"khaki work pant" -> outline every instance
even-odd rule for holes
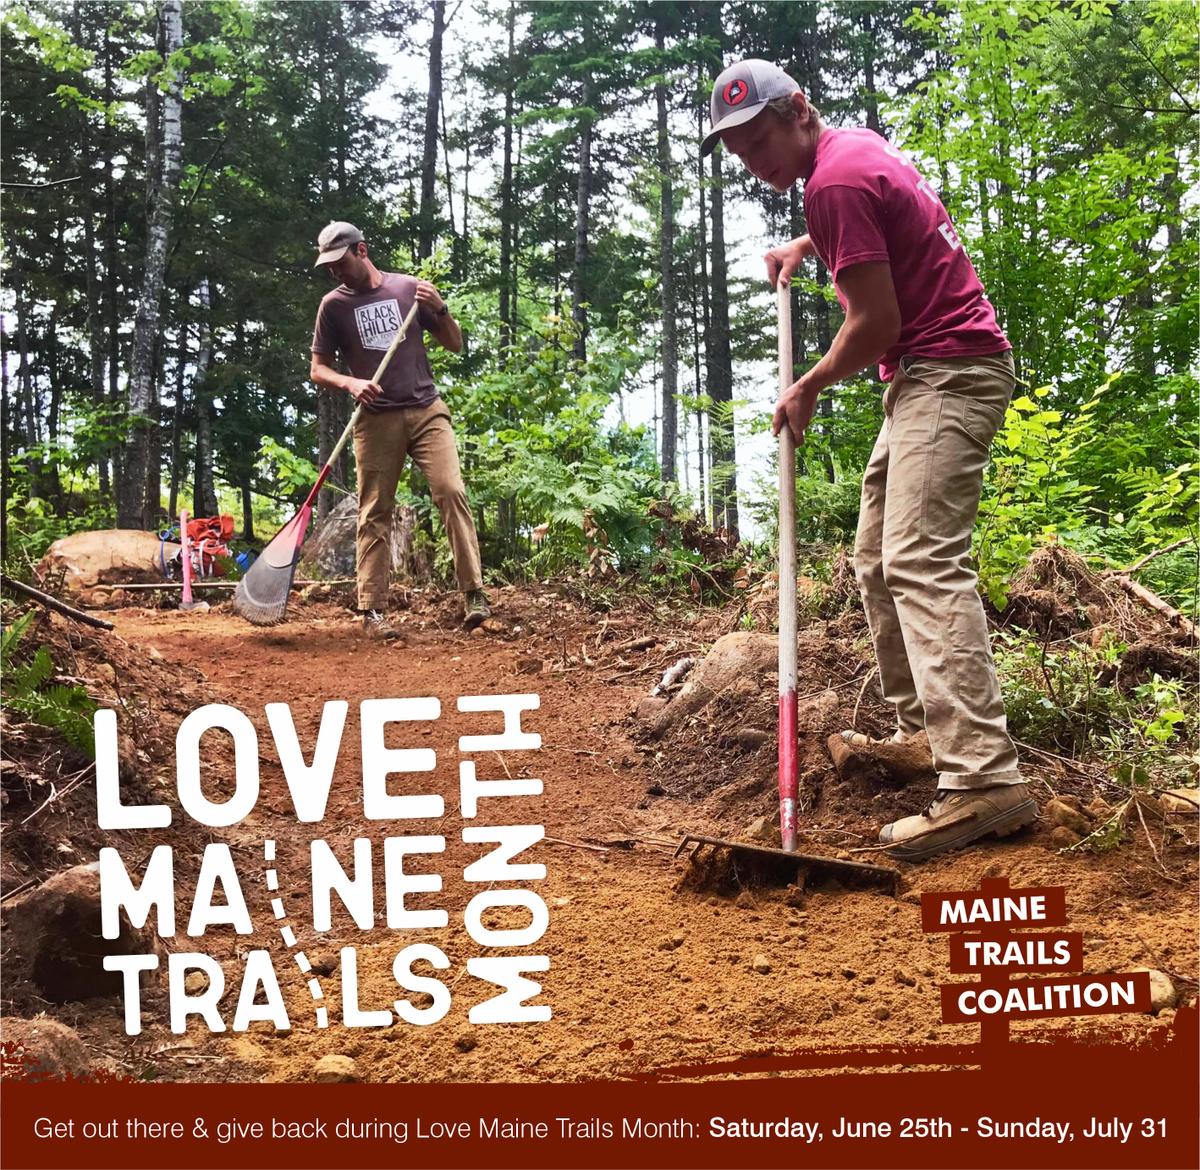
[[[1015,381],[1011,352],[986,356],[953,359],[905,358],[883,397],[885,419],[865,473],[855,551],[855,569],[880,672],[883,696],[896,707],[899,729],[906,733],[927,732],[940,788],[965,789],[1022,782],[990,650],[987,625],[969,554],[989,447],[1002,422]]]
[[[364,412],[356,423],[354,437],[358,479],[357,566],[358,606],[362,609],[386,609],[391,559],[390,539],[395,493],[406,458],[409,454],[427,479],[451,547],[459,589],[466,591],[482,588],[478,542],[461,472],[448,409],[440,398],[427,406],[390,410],[372,414]]]

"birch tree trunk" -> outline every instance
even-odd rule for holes
[[[211,322],[211,298],[208,277],[203,277],[199,287],[200,313],[200,338],[193,383],[193,399],[196,415],[196,441],[193,516],[207,517],[218,514],[219,506],[216,495],[213,467],[212,414],[212,394],[207,377],[210,365],[213,346]]]
[[[660,178],[660,254],[662,332],[662,436],[661,477],[664,482],[676,481],[678,344],[676,293],[673,268],[674,234],[672,169],[667,120],[666,83],[660,79],[655,86],[658,140],[658,163]],[[656,45],[662,63],[665,49],[665,37],[661,16],[656,21]]]
[[[126,440],[123,472],[118,494],[118,525],[127,528],[147,528],[159,501],[146,500],[151,427],[155,424],[157,389],[155,382],[155,351],[166,266],[168,240],[173,218],[181,166],[182,146],[182,75],[170,63],[172,55],[183,46],[182,0],[164,0],[159,11],[164,29],[164,66],[169,72],[168,89],[162,100],[161,135],[161,175],[151,202],[142,288],[136,311],[129,383],[128,418],[130,429]]]

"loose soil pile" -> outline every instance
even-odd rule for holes
[[[919,931],[919,889],[968,889],[986,875],[1005,874],[1014,885],[1065,885],[1071,929],[1084,932],[1089,972],[1150,966],[1169,973],[1185,999],[1195,993],[1195,815],[1164,810],[1151,825],[1157,860],[1137,822],[1110,853],[1058,852],[1051,826],[904,870],[904,892],[895,899],[864,890],[755,887],[730,897],[685,888],[686,865],[670,849],[683,830],[733,836],[758,815],[774,821],[776,698],[770,633],[745,631],[751,665],[651,734],[636,711],[663,672],[687,655],[698,659],[746,617],[770,612],[769,600],[747,594],[742,605],[696,614],[606,594],[603,612],[566,587],[497,590],[494,618],[473,636],[460,631],[461,599],[429,592],[397,593],[402,642],[365,641],[344,592],[320,586],[294,602],[285,625],[260,631],[237,620],[223,603],[205,614],[139,608],[116,611],[117,635],[82,633],[56,617],[29,639],[51,642],[58,664],[121,713],[128,802],[174,802],[173,742],[181,716],[205,702],[227,702],[247,713],[259,732],[261,795],[252,815],[227,830],[204,829],[177,813],[169,830],[122,834],[117,842],[131,870],[164,840],[176,846],[179,919],[186,922],[200,854],[209,839],[232,848],[255,929],[250,938],[218,926],[196,941],[180,933],[167,947],[212,953],[227,981],[222,1007],[230,1020],[248,949],[270,950],[293,1027],[285,1033],[261,1023],[215,1036],[193,1018],[184,1036],[171,1034],[161,982],[145,991],[143,1035],[126,1038],[115,997],[53,1003],[24,967],[5,964],[4,1011],[26,1017],[40,1008],[78,1031],[93,1054],[129,1076],[186,1080],[557,1080],[632,1076],[671,1066],[706,1067],[766,1051],[975,1039],[975,1029],[941,1025],[937,984],[949,980],[946,939]],[[541,750],[475,756],[481,777],[540,777],[543,795],[499,800],[483,823],[545,824],[546,839],[531,852],[548,873],[535,887],[550,910],[550,930],[532,950],[549,955],[551,969],[536,975],[554,1017],[540,1025],[472,1025],[467,1012],[496,989],[466,972],[467,960],[481,953],[462,927],[463,909],[480,888],[461,876],[486,848],[463,842],[458,783],[459,736],[494,731],[494,721],[455,709],[462,695],[538,693],[541,707],[521,721],[542,736]],[[860,612],[845,610],[827,588],[812,591],[818,619],[801,632],[801,778],[805,848],[837,854],[872,841],[880,822],[924,806],[929,790],[836,775],[823,743],[845,725],[879,736],[890,732]],[[109,837],[95,829],[94,786],[84,764],[64,757],[33,727],[9,723],[4,746],[5,895],[94,857]],[[365,817],[357,712],[364,699],[436,696],[443,715],[388,742],[436,751],[435,771],[392,779],[392,791],[438,792],[447,809],[442,819],[398,823]],[[357,947],[357,1003],[364,1010],[387,1008],[401,993],[390,969],[396,952],[417,941],[435,944],[449,957],[450,1014],[430,1027],[343,1028],[341,947]],[[324,702],[347,700],[350,714],[324,820],[298,825],[263,709],[268,702],[288,702],[301,744],[312,754]],[[407,895],[406,909],[445,908],[447,929],[387,930],[382,859],[384,838],[413,832],[445,836],[441,891]],[[372,842],[376,927],[364,934],[335,900],[331,930],[313,930],[308,841],[322,836],[350,873],[354,838]],[[1060,762],[1026,760],[1043,805],[1053,796],[1090,826],[1116,792],[1085,785]],[[1172,1009],[1150,1016],[1016,1026],[1014,1032],[1063,1029],[1136,1038],[1170,1021]],[[232,764],[214,762],[205,791],[229,791]],[[77,787],[52,799],[41,778],[77,774]],[[520,925],[528,918],[494,910],[483,918],[489,928]],[[683,697],[680,684],[653,713],[658,719]],[[329,1012],[329,1029],[316,1025],[320,1004]],[[303,950],[313,973],[298,969],[296,951]]]

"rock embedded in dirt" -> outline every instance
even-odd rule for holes
[[[748,695],[759,693],[765,680],[761,676],[776,666],[778,650],[777,640],[770,635],[745,631],[736,631],[719,638],[705,657],[690,673],[682,689],[666,707],[645,719],[647,735],[658,739],[685,717],[697,711],[723,692],[743,687]]]
[[[516,665],[519,673],[534,674],[540,674],[542,671],[543,661],[540,657],[526,656],[516,658]]]
[[[359,1083],[362,1079],[358,1073],[355,1061],[348,1056],[341,1054],[327,1054],[318,1060],[314,1069],[314,1080],[320,1084],[343,1083]]]
[[[186,977],[184,983],[185,992],[189,995],[198,995],[207,989],[209,985],[209,977],[205,972],[199,971],[192,971]]]
[[[875,1009],[873,1013],[874,1018],[882,1022],[888,1020],[891,1016],[890,1010],[885,1006],[880,1006]]]
[[[1157,1014],[1166,1009],[1174,1008],[1177,998],[1177,992],[1172,981],[1164,972],[1146,967],[1141,966],[1132,968],[1133,972],[1147,971],[1150,977],[1151,995],[1151,1014]]]
[[[773,738],[770,732],[755,727],[746,727],[739,730],[736,735],[736,741],[741,748],[748,750],[755,750]]]
[[[912,987],[916,985],[916,979],[905,971],[903,968],[897,968],[894,973],[895,982],[902,985]]]
[[[1046,803],[1042,809],[1042,816],[1051,826],[1067,828],[1082,837],[1087,835],[1091,830],[1087,820],[1081,813],[1060,798],[1055,798]]]
[[[753,970],[759,974],[769,974],[772,969],[771,963],[766,956],[760,953],[756,955],[751,965]]]
[[[885,742],[876,744],[858,745],[850,744],[839,734],[831,734],[826,741],[829,752],[840,777],[852,784],[872,789],[882,786],[915,785],[932,781],[936,775],[926,733],[922,731],[902,743]]]
[[[650,722],[656,719],[667,706],[669,701],[660,697],[646,696],[638,702],[635,713],[636,719],[640,722]]]
[[[473,1051],[478,1045],[478,1039],[473,1033],[465,1032],[456,1037],[454,1041],[454,1046],[457,1051],[464,1054]]]
[[[309,957],[312,970],[316,975],[325,976],[332,974],[339,967],[339,959],[337,955],[328,952],[324,952]]]
[[[60,1003],[121,994],[123,986],[122,973],[103,969],[104,956],[161,953],[161,946],[152,930],[133,927],[124,909],[118,915],[118,937],[106,940],[102,935],[98,862],[66,869],[27,894],[16,897],[4,910],[6,980],[10,985],[27,979],[38,987],[45,1001]]]
[[[358,505],[356,496],[352,494],[342,499],[315,527],[305,545],[299,568],[303,574],[332,579],[355,576],[357,519]],[[431,558],[415,538],[419,528],[419,516],[412,506],[398,504],[393,508],[391,530],[389,535],[390,567],[398,578],[416,582],[428,581],[432,574]]]
[[[92,1070],[92,1060],[79,1035],[71,1028],[52,1018],[41,1016],[29,1019],[11,1016],[0,1019],[0,1038],[6,1049],[5,1078],[37,1080],[49,1078],[83,1077]]]
[[[801,701],[797,705],[797,728],[800,733],[826,736],[840,730],[845,721],[841,711],[841,698],[838,692],[830,688],[815,696]]]
[[[1064,825],[1058,825],[1052,829],[1049,835],[1050,844],[1057,849],[1063,849],[1072,848],[1084,839],[1083,835]]]
[[[734,904],[738,909],[753,909],[756,905],[755,899],[748,889],[744,889],[739,892]]]
[[[1177,788],[1161,793],[1160,801],[1164,809],[1169,812],[1180,813],[1188,813],[1195,817],[1200,811],[1200,789],[1194,788]]]
[[[740,839],[773,847],[778,847],[781,841],[778,826],[768,816],[760,816],[751,820],[741,832]]]

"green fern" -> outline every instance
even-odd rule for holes
[[[97,704],[82,687],[59,685],[46,686],[54,672],[54,664],[46,645],[39,646],[30,662],[16,665],[11,660],[36,614],[30,612],[15,621],[0,635],[0,667],[4,675],[4,702],[9,709],[22,713],[34,722],[57,731],[69,745],[91,757],[95,755],[93,717]]]

